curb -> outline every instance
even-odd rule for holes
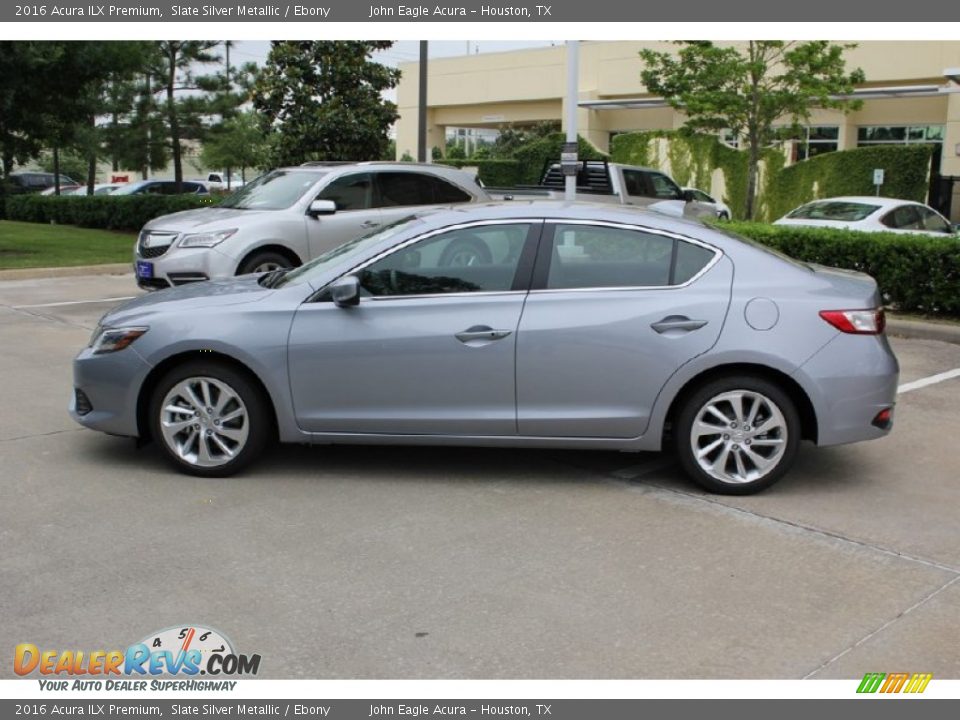
[[[52,268],[29,268],[0,270],[0,281],[9,280],[23,280],[102,275],[115,275],[132,273],[132,263],[117,263],[99,265],[58,267]]]
[[[910,339],[935,340],[960,345],[960,325],[902,319],[888,316],[886,326],[887,335]]]

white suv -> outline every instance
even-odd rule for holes
[[[345,242],[426,207],[487,201],[491,199],[473,176],[466,172],[438,165],[378,162],[341,164],[313,164],[271,171],[246,185],[218,205],[166,215],[150,220],[141,231],[135,249],[135,270],[138,284],[145,289],[158,289],[196,281],[297,266]]]

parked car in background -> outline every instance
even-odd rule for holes
[[[55,174],[37,171],[17,171],[9,174],[6,183],[8,194],[14,194],[39,193],[55,186],[56,178]],[[77,186],[76,182],[68,176],[61,174],[60,178],[61,188],[68,186]]]
[[[732,216],[729,206],[713,197],[707,193],[697,188],[689,188],[683,188],[684,193],[689,193],[695,201],[705,205],[711,206],[717,219],[724,220],[730,220]]]
[[[490,200],[473,175],[446,166],[378,162],[311,165],[274,170],[254,180],[216,206],[177,213],[156,218],[143,226],[135,250],[135,270],[140,287],[158,289],[190,282],[297,266],[354,238],[380,228],[425,207],[455,205]],[[465,241],[449,261],[463,263],[483,257],[483,248]]]
[[[925,235],[941,237],[952,235],[956,232],[947,219],[928,206],[917,202],[882,197],[860,196],[850,196],[824,199],[810,202],[792,211],[773,223],[779,225],[841,228],[866,232],[887,232]]]
[[[579,162],[577,176],[577,200],[644,207],[669,215],[699,219],[717,217],[713,205],[700,202],[692,194],[681,189],[675,181],[663,172],[655,169],[609,162],[605,160],[585,160]],[[530,186],[486,188],[493,198],[507,200],[563,199],[566,179],[560,164],[555,162],[545,164],[539,184]]]
[[[109,195],[126,184],[121,183],[100,183],[93,186],[93,195]],[[72,190],[69,194],[72,196],[88,196],[88,187],[84,185]]]
[[[75,190],[83,186],[72,181],[68,182],[64,182],[61,178],[60,192],[61,196],[69,195]],[[57,189],[55,185],[42,190],[39,194],[43,196],[51,196],[56,195]]]
[[[303,444],[398,444],[568,448],[640,451],[675,445],[682,468],[710,491],[741,494],[765,489],[789,471],[803,437],[823,447],[884,437],[891,429],[899,366],[885,337],[880,295],[875,280],[863,274],[800,263],[711,227],[654,213],[607,205],[514,202],[418,212],[321,255],[299,268],[202,283],[142,296],[108,312],[74,363],[73,419],[89,429],[156,441],[173,466],[199,476],[227,476],[248,466],[272,438]],[[267,181],[296,203],[291,177],[308,189],[304,211],[325,188],[303,170],[287,170]],[[484,262],[447,262],[463,244],[485,247]],[[367,190],[341,174],[340,197]]]
[[[228,189],[227,172],[219,171],[214,172],[209,172],[206,178],[203,182],[210,190],[215,190],[232,191],[238,189],[246,184],[241,178],[240,174],[236,172],[231,172]]]
[[[174,195],[179,194],[209,195],[209,191],[203,183],[196,181],[183,181],[178,191],[176,181],[170,180],[145,180],[123,184],[123,186],[113,191],[112,195],[120,196],[146,194]]]

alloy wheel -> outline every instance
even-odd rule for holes
[[[221,466],[233,460],[245,447],[249,434],[249,420],[246,406],[238,393],[226,383],[216,378],[202,376],[186,378],[178,382],[167,392],[160,406],[160,427],[165,444],[182,460],[194,466],[209,468]]]

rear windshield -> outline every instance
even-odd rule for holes
[[[847,201],[820,201],[807,204],[789,213],[787,217],[793,219],[809,219],[843,221],[859,221],[864,219],[880,208],[881,206]]]

